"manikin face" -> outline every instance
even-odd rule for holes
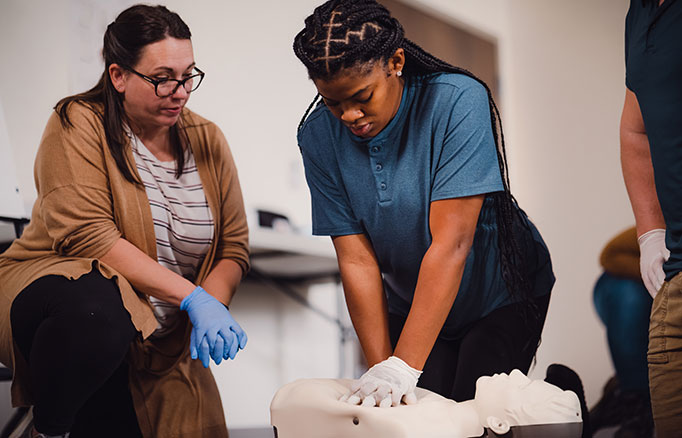
[[[155,92],[154,85],[133,73],[114,64],[109,69],[112,80],[116,89],[124,95],[124,108],[131,121],[142,133],[171,127],[176,123],[182,110],[189,98],[189,94],[183,87],[179,87],[175,93],[167,97],[158,97]],[[181,80],[191,75],[195,65],[192,44],[189,39],[179,39],[169,37],[144,47],[137,65],[131,67],[138,72],[154,79],[176,79]]]
[[[514,370],[509,374],[496,374],[491,377],[484,376],[479,378],[476,385],[475,400],[481,423],[497,431],[495,426],[501,426],[508,429],[509,426],[539,424],[581,422],[580,405],[577,397],[573,392],[563,390],[542,380],[531,380],[518,370]]]
[[[330,80],[315,79],[314,82],[326,105],[335,117],[339,119],[354,135],[365,138],[370,138],[376,136],[386,127],[397,112],[400,104],[403,86],[403,79],[396,73],[402,70],[404,63],[404,54],[402,49],[398,49],[395,55],[385,63],[378,61],[368,66],[343,69]]]

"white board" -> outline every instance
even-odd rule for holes
[[[2,103],[0,101],[0,217],[21,219],[27,217],[22,197],[20,193],[16,171],[16,167],[9,139],[8,128],[4,114]]]

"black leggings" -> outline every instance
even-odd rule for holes
[[[492,375],[496,373],[508,373],[515,368],[527,373],[538,346],[548,307],[550,294],[535,299],[539,314],[537,322],[531,326],[523,321],[518,304],[509,305],[495,310],[472,325],[461,338],[454,340],[437,339],[424,367],[423,373],[417,385],[459,402],[474,399],[476,380],[481,376]],[[389,314],[389,330],[392,346],[395,348],[406,318],[393,314]]]
[[[11,321],[14,341],[29,365],[30,389],[34,398],[34,418],[36,430],[46,434],[60,434],[71,432],[71,438],[98,437],[141,437],[128,384],[128,366],[124,359],[131,342],[138,334],[124,306],[116,283],[103,277],[97,270],[75,280],[53,275],[42,277],[29,285],[15,298],[11,310]]]

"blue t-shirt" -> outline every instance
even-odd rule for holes
[[[625,44],[626,74],[626,85],[636,95],[642,115],[649,143],[658,198],[666,225],[666,245],[670,252],[670,256],[663,266],[668,281],[682,270],[682,1],[668,0],[658,7],[658,0],[642,4],[641,0],[631,1],[626,21]]]
[[[389,124],[376,137],[365,139],[355,136],[322,103],[308,117],[298,136],[312,202],[313,234],[334,236],[365,233],[371,243],[382,273],[390,311],[406,317],[416,287],[421,261],[430,245],[429,210],[431,201],[499,192],[503,189],[491,124],[487,92],[481,84],[466,75],[441,73],[407,78],[398,111]],[[488,196],[483,204],[471,250],[468,256],[458,294],[441,333],[442,338],[458,337],[466,325],[511,302],[501,274],[498,254],[496,217],[492,198]],[[528,220],[529,259],[531,272],[543,271],[542,280],[534,283],[536,295],[549,293],[554,280],[548,253],[537,231]]]

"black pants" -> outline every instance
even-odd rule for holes
[[[137,421],[128,384],[128,368],[124,359],[130,344],[138,334],[124,306],[116,283],[105,278],[96,270],[76,280],[70,280],[61,276],[45,276],[33,282],[16,297],[11,308],[11,321],[14,339],[21,353],[28,362],[30,375],[30,389],[34,397],[34,418],[36,430],[46,434],[60,434],[71,432],[72,438],[113,437],[137,438],[142,436]]]
[[[459,402],[474,398],[476,380],[481,376],[492,375],[496,373],[508,373],[515,368],[527,373],[538,346],[548,307],[550,294],[535,299],[538,310],[538,319],[530,325],[523,320],[518,304],[509,305],[498,309],[472,324],[468,331],[461,338],[454,340],[437,339],[424,367],[423,373],[417,385]],[[393,348],[395,348],[406,318],[393,314],[389,314],[389,332]]]

